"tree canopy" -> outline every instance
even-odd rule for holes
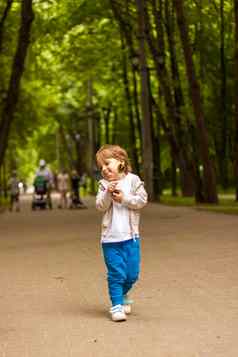
[[[0,166],[8,174],[16,167],[22,177],[31,180],[40,158],[44,158],[56,172],[64,166],[69,170],[75,167],[81,174],[85,172],[94,180],[96,171],[94,157],[97,148],[104,143],[118,143],[128,150],[134,171],[144,178],[151,199],[158,199],[165,188],[170,187],[175,195],[178,186],[184,196],[194,196],[198,202],[218,203],[217,188],[221,186],[225,189],[233,187],[238,198],[238,123],[237,112],[238,102],[236,86],[238,82],[237,33],[237,1],[219,0],[147,0],[62,0],[14,0],[4,0],[0,6]]]

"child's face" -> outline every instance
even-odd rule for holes
[[[102,175],[107,181],[111,181],[118,180],[120,176],[119,171],[119,166],[121,163],[120,161],[114,158],[107,158],[103,160],[101,167],[101,171]]]

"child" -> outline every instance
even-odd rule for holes
[[[96,159],[98,167],[100,168],[103,179],[99,181],[99,187],[96,199],[96,208],[104,213],[102,221],[101,243],[105,262],[108,272],[108,283],[109,293],[112,304],[111,313],[113,321],[122,321],[126,320],[126,314],[131,313],[131,305],[132,301],[129,300],[127,294],[139,277],[140,261],[139,210],[147,204],[147,195],[143,183],[138,176],[131,173],[131,169],[126,151],[119,146],[115,145],[105,145],[100,148],[96,154]]]

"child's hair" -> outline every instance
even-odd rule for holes
[[[102,166],[102,162],[106,159],[111,158],[117,159],[117,160],[122,162],[119,166],[119,172],[123,172],[127,174],[127,173],[131,171],[131,164],[130,166],[128,155],[126,151],[118,145],[111,145],[108,144],[104,145],[97,151],[96,156],[96,161],[99,168]]]

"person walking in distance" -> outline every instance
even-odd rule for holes
[[[113,321],[123,321],[127,319],[127,314],[131,313],[131,308],[132,300],[129,299],[128,293],[134,284],[138,280],[140,269],[140,240],[139,229],[140,209],[144,207],[147,203],[147,195],[143,183],[139,177],[131,172],[131,168],[127,153],[124,149],[117,145],[104,145],[96,152],[96,161],[103,178],[99,182],[99,186],[96,198],[96,208],[103,212],[101,238],[102,249],[107,272],[108,288],[112,306],[110,310],[111,316]]]
[[[71,181],[71,202],[70,207],[73,208],[86,208],[85,204],[82,201],[80,195],[80,191],[81,179],[76,169],[73,169],[71,173],[70,179]]]
[[[42,177],[46,180],[47,188],[47,200],[49,208],[52,209],[52,203],[51,194],[52,190],[54,187],[54,177],[50,169],[47,167],[46,162],[44,159],[41,159],[39,163],[39,167],[36,172],[35,176],[38,177]]]
[[[67,195],[69,191],[70,179],[69,175],[65,169],[63,169],[57,176],[57,187],[60,194],[59,205],[58,203],[58,208],[66,208],[68,207],[67,200]]]
[[[10,197],[10,203],[9,210],[12,211],[15,207],[15,209],[18,213],[20,210],[20,193],[19,184],[20,182],[17,176],[17,174],[16,170],[13,170],[12,175],[9,180],[8,185]]]

